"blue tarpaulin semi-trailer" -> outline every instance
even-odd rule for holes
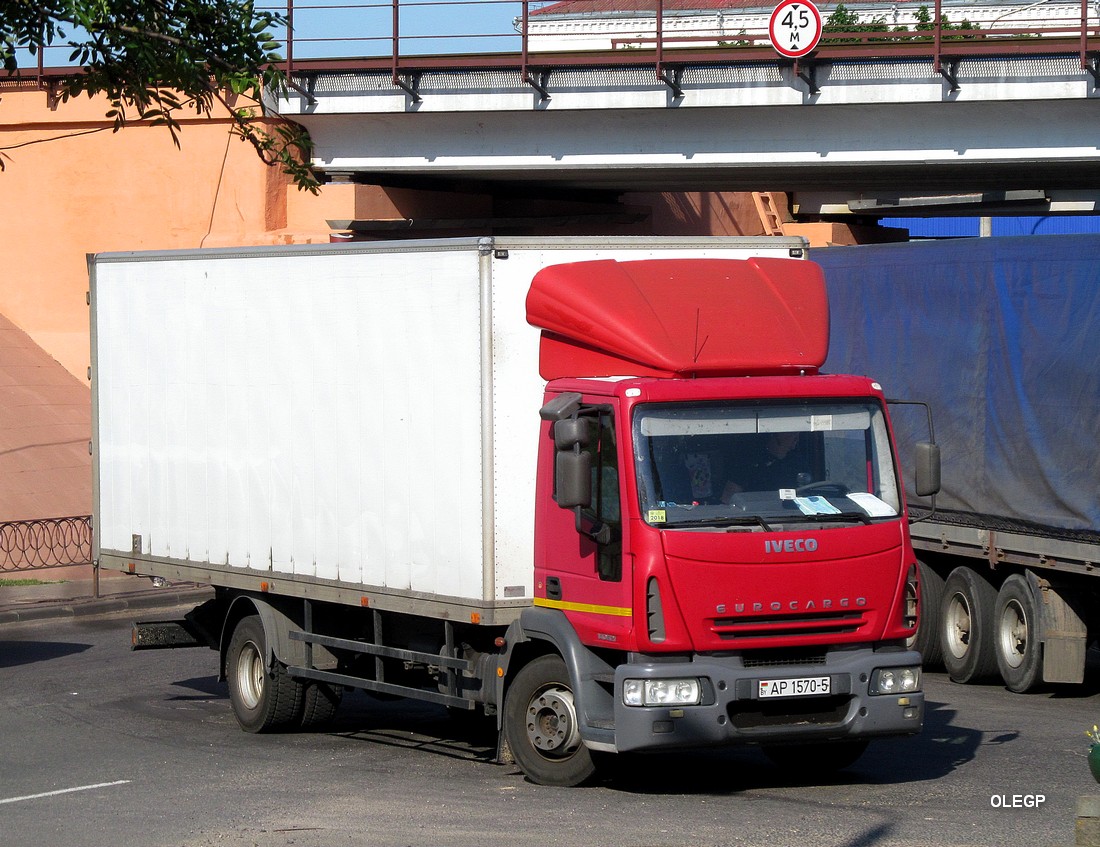
[[[881,382],[888,397],[932,403],[937,439],[943,453],[943,490],[938,507],[1051,527],[1100,533],[1100,235],[968,239],[821,249],[812,254],[825,271],[830,302],[831,334],[827,371],[870,375]],[[899,436],[903,441],[922,435],[920,418],[899,411]]]
[[[999,673],[1010,689],[1024,692],[1044,683],[1082,681],[1087,643],[1097,637],[1100,575],[1100,234],[961,239],[818,249],[811,257],[824,267],[830,303],[831,341],[825,372],[866,374],[880,381],[888,398],[925,401],[932,405],[936,439],[942,450],[943,485],[934,517],[911,527],[921,564],[920,627],[916,641],[928,664],[943,663],[954,680],[967,682]],[[928,438],[928,424],[921,407],[899,406],[892,411],[902,460],[913,455],[912,442]]]

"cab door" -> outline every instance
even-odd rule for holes
[[[624,642],[632,628],[632,602],[630,558],[624,552],[621,460],[615,406],[602,397],[597,404],[583,404],[571,418],[584,426],[570,426],[570,433],[583,432],[579,442],[564,448],[561,438],[555,439],[554,422],[545,430],[541,453],[536,530],[535,604],[564,611],[585,644],[609,646]],[[579,505],[563,502],[558,489],[561,468],[557,454],[571,449],[587,475],[587,502]]]

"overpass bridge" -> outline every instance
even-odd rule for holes
[[[410,54],[401,25],[401,0],[386,0],[394,13],[388,54],[356,59],[302,58],[293,41],[287,44],[293,89],[278,102],[279,111],[307,126],[315,142],[317,169],[335,178],[412,187],[468,186],[513,191],[793,191],[800,211],[866,215],[1005,212],[1041,214],[1096,212],[1100,187],[1100,22],[1087,0],[1063,4],[1063,15],[971,30],[944,27],[945,9],[935,0],[931,27],[901,35],[885,31],[828,32],[814,53],[799,59],[784,59],[770,45],[766,30],[743,27],[728,41],[709,33],[668,37],[667,0],[634,4],[651,10],[646,33],[603,50],[570,50],[560,38],[547,50],[533,36],[538,9],[524,1],[515,23],[515,51],[442,55]]]

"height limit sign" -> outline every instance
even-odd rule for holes
[[[772,13],[769,23],[769,36],[774,49],[783,56],[797,58],[807,55],[817,47],[822,31],[822,21],[820,13],[816,6],[808,0],[782,0]]]

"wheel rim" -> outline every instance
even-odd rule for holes
[[[1022,606],[1017,600],[1011,599],[1005,606],[1000,619],[999,636],[1002,657],[1010,667],[1017,668],[1021,666],[1025,658],[1028,646],[1028,630],[1027,619]]]
[[[236,681],[242,704],[246,709],[256,709],[262,700],[266,676],[264,670],[262,654],[254,642],[248,641],[242,646],[237,665]]]
[[[580,741],[579,729],[572,692],[559,686],[550,686],[539,691],[532,698],[527,708],[526,733],[530,745],[546,758],[557,759],[567,758],[579,747]]]
[[[970,647],[972,623],[972,612],[969,603],[963,594],[957,593],[950,598],[945,619],[946,644],[952,655],[958,658],[965,656]]]

